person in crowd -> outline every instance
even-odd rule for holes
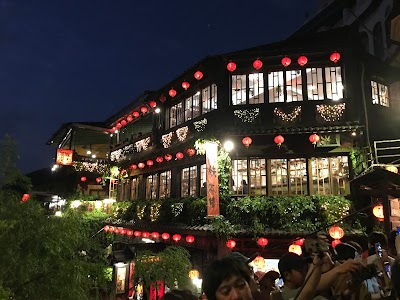
[[[197,298],[191,291],[187,290],[182,290],[176,289],[168,292],[160,299],[163,300],[197,300]]]
[[[257,275],[258,283],[259,283],[260,293],[256,294],[255,299],[256,300],[269,300],[270,298],[270,294],[271,292],[276,290],[277,288],[275,284],[275,282],[280,276],[281,275],[277,272],[272,270],[266,273],[261,271],[257,271],[255,274]]]
[[[202,289],[206,295],[208,300],[226,300],[231,299],[254,300],[249,284],[252,277],[246,265],[236,258],[229,256],[216,260],[212,264],[208,266],[205,272],[202,285]]]
[[[356,255],[356,259],[358,257],[361,257],[364,251],[361,245],[358,243],[354,241],[347,241],[346,243],[354,247],[357,251],[358,255]]]
[[[243,179],[242,182],[241,188],[242,194],[247,194],[248,192],[248,185],[245,179]]]

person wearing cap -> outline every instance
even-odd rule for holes
[[[260,289],[260,293],[256,295],[255,299],[258,300],[266,300],[270,299],[270,293],[276,289],[275,281],[279,278],[279,273],[275,271],[271,270],[266,273],[261,271],[257,271],[255,274],[257,275]]]

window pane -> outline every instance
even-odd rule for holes
[[[270,72],[268,75],[268,80],[269,98],[269,102],[271,103],[284,102],[284,91],[283,93],[284,86],[283,75],[283,71],[279,71],[277,72]]]
[[[185,121],[191,120],[192,118],[192,96],[188,97],[190,98],[185,99]]]
[[[289,183],[290,187],[290,194],[293,195],[307,195],[307,166],[306,159],[304,158],[298,158],[294,159],[290,159],[289,161],[290,179]]]
[[[338,100],[343,98],[343,88],[341,72],[341,67],[327,67],[325,69],[326,83],[327,99]]]
[[[182,124],[184,119],[183,117],[184,115],[183,107],[183,103],[181,102],[176,105],[176,125]]]
[[[250,178],[249,182],[250,188],[250,195],[266,195],[266,185],[267,187],[266,178],[266,160],[264,159],[251,159],[250,162]]]
[[[388,92],[388,87],[382,84],[380,84],[378,85],[379,89],[379,104],[383,106],[389,107]]]
[[[308,68],[306,69],[307,81],[307,88],[308,100],[324,100],[323,85],[322,68]]]
[[[216,84],[212,84],[211,89],[211,110],[217,109],[217,86]]]
[[[161,199],[170,197],[171,185],[171,171],[169,170],[160,174],[160,179],[159,194],[159,198]]]
[[[271,167],[271,172],[270,170],[271,178],[271,195],[288,195],[289,190],[288,189],[288,180],[287,163],[287,159],[272,159],[271,161],[270,159]]]
[[[210,87],[205,87],[207,88],[202,89],[202,114],[208,113],[211,110],[210,105]]]
[[[232,180],[231,184],[232,188],[232,194],[238,195],[239,194],[247,194],[248,190],[247,185],[248,180],[247,177],[247,160],[233,160],[232,163]]]
[[[139,182],[138,178],[133,178],[131,184],[131,200],[137,200],[138,198],[138,190]]]
[[[251,104],[255,104],[264,103],[264,82],[263,73],[256,73],[252,74],[249,74],[249,103]]]
[[[378,86],[377,82],[371,81],[371,85],[372,99],[372,103],[375,104],[379,104],[379,97],[378,90]]]
[[[188,197],[190,196],[195,197],[197,193],[197,166],[191,166],[193,167],[185,168],[182,170],[181,181],[181,197]]]
[[[196,92],[193,96],[192,107],[192,117],[195,118],[200,115],[200,92]]]
[[[290,71],[286,71],[286,80],[287,102],[299,101],[303,101],[302,88],[302,83],[301,70],[292,70]]]
[[[156,174],[152,175],[149,175],[146,179],[146,199],[156,199],[157,197],[158,176],[157,174]]]
[[[232,78],[232,104],[235,105],[241,105],[246,104],[246,75],[233,75]]]

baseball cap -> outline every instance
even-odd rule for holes
[[[281,257],[278,264],[278,268],[281,275],[283,276],[284,272],[288,272],[292,270],[300,270],[305,266],[307,265],[307,259],[294,253],[290,252],[288,252]]]

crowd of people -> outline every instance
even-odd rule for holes
[[[389,243],[387,236],[379,232],[372,232],[368,238],[368,249],[363,249],[358,243],[351,241],[339,244],[334,248],[327,246],[326,238],[320,235],[306,238],[302,246],[302,255],[289,252],[283,255],[280,259],[278,265],[279,273],[272,270],[268,272],[254,272],[250,265],[252,258],[248,258],[238,252],[232,252],[227,256],[214,261],[207,268],[203,276],[202,288],[204,293],[201,298],[211,300],[226,300],[230,299],[253,300],[321,300],[327,299],[348,300],[389,299],[400,300],[400,236],[394,233]],[[164,295],[163,299],[197,299],[193,295],[189,296],[175,295],[181,291],[172,291]],[[278,279],[282,279],[283,286],[277,285]]]

